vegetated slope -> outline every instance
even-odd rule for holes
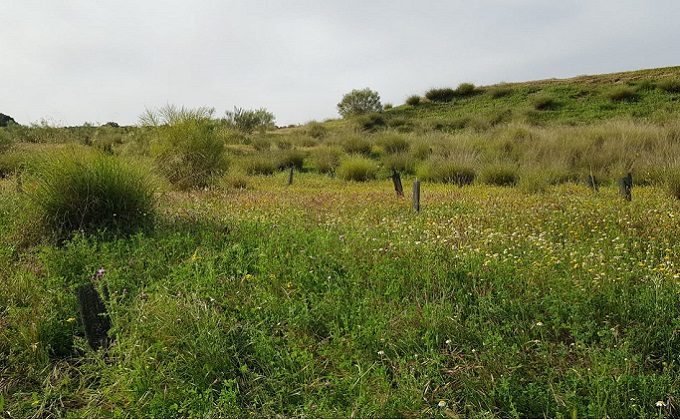
[[[383,112],[387,122],[396,119],[402,124],[407,120],[418,125],[450,131],[467,127],[484,128],[504,122],[516,121],[532,124],[585,124],[615,118],[627,117],[640,118],[662,118],[680,109],[680,98],[677,87],[680,76],[680,66],[600,75],[588,75],[565,79],[551,79],[514,83],[503,83],[475,88],[470,94],[456,97],[449,102],[421,101],[417,106],[403,105]]]

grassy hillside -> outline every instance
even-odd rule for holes
[[[461,89],[448,103],[424,101],[375,114],[264,132],[243,133],[212,118],[208,108],[169,114],[167,123],[135,127],[83,127],[15,126],[0,130],[0,418],[305,417],[434,417],[615,417],[628,418],[677,417],[680,382],[680,126],[675,68]],[[87,316],[77,292],[92,286],[110,320],[102,348],[86,327],[100,315]],[[621,198],[616,180],[633,172],[632,201]],[[418,177],[422,182],[420,212],[411,211],[410,185]],[[407,196],[397,196],[390,176],[399,171]],[[588,174],[601,181],[597,192],[585,185]]]

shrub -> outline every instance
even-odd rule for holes
[[[387,121],[388,127],[392,128],[400,132],[408,132],[413,131],[414,127],[415,126],[413,122],[405,118],[392,118]]]
[[[377,168],[376,162],[370,159],[360,156],[351,156],[341,161],[337,171],[338,177],[345,180],[356,181],[361,182],[371,180],[376,178]]]
[[[657,88],[663,91],[671,93],[680,93],[680,78],[668,78],[660,80],[657,84]]]
[[[393,104],[389,103],[387,103],[383,105],[383,110],[389,110],[393,108],[394,107]]]
[[[466,96],[470,95],[474,92],[475,88],[475,85],[471,83],[462,83],[456,88],[455,93],[458,96]]]
[[[85,154],[63,153],[46,160],[30,182],[36,186],[27,191],[32,202],[38,209],[48,228],[60,236],[76,230],[95,231],[100,229],[115,233],[129,233],[149,226],[154,211],[154,192],[148,176],[138,168],[124,163],[113,157],[99,154],[93,156]]]
[[[231,189],[246,189],[248,184],[248,177],[244,173],[237,171],[231,171],[221,178],[221,186]]]
[[[316,171],[323,174],[329,173],[333,173],[340,163],[340,158],[342,154],[341,150],[333,148],[321,148],[313,151],[311,158],[312,163]]]
[[[499,186],[512,186],[516,185],[519,179],[517,168],[515,166],[499,164],[501,165],[493,165],[485,167],[480,173],[480,181],[485,184]]]
[[[412,95],[407,98],[405,102],[406,104],[411,106],[415,106],[419,105],[421,101],[421,97],[418,95]]]
[[[606,97],[613,101],[631,101],[635,99],[637,95],[634,89],[628,86],[617,86],[606,92]]]
[[[371,143],[366,139],[362,137],[354,135],[346,138],[342,142],[342,146],[345,151],[350,154],[362,154],[369,155],[371,152]]]
[[[545,110],[553,108],[556,104],[555,100],[552,96],[547,93],[540,92],[530,96],[529,99],[534,108],[538,110]]]
[[[264,108],[252,110],[247,110],[240,108],[234,107],[234,111],[229,111],[225,112],[225,121],[228,126],[235,128],[235,129],[244,133],[249,134],[255,131],[264,132],[275,127],[275,115]]]
[[[140,117],[140,122],[151,129],[154,137],[150,147],[150,152],[160,172],[176,187],[183,190],[208,186],[215,176],[222,174],[227,164],[224,155],[224,142],[219,133],[220,128],[216,121],[211,118],[215,109],[207,108],[189,109],[176,107],[169,105],[156,111],[148,111]]]
[[[449,102],[453,100],[456,96],[456,92],[451,88],[434,88],[425,93],[425,97],[429,100],[433,102]]]
[[[384,149],[385,153],[390,154],[394,154],[407,152],[410,146],[409,142],[403,137],[397,134],[393,134],[384,134],[378,138],[377,143]]]
[[[644,80],[640,80],[636,85],[637,90],[649,91],[653,90],[657,87],[655,81],[651,79],[642,79]]]
[[[344,95],[340,103],[337,104],[337,108],[339,113],[343,118],[370,113],[378,112],[382,111],[383,108],[380,102],[380,97],[378,93],[368,88],[358,90],[356,89]]]

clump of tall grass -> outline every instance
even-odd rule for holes
[[[214,177],[220,175],[226,170],[227,164],[224,154],[224,142],[221,136],[219,122],[213,119],[214,109],[210,108],[186,109],[169,105],[156,111],[148,110],[139,118],[142,125],[153,128],[154,137],[150,149],[151,155],[155,160],[158,169],[173,185],[182,190],[205,187],[211,183]]]
[[[328,129],[322,124],[313,120],[312,122],[308,123],[306,127],[306,131],[307,135],[317,139],[322,139],[326,137],[328,133]]]
[[[533,107],[538,110],[546,110],[554,108],[556,104],[555,98],[551,95],[547,93],[543,92],[539,92],[529,96],[529,100]]]
[[[342,154],[342,150],[337,148],[323,147],[325,148],[320,148],[312,152],[310,159],[314,168],[318,173],[325,174],[333,173],[339,165]]]
[[[611,89],[605,94],[607,98],[613,101],[632,101],[636,99],[637,95],[636,90],[629,86],[618,86]]]
[[[358,182],[368,181],[376,178],[377,172],[377,167],[376,162],[368,158],[357,155],[347,157],[341,161],[336,173],[340,179],[352,181],[360,181]]]
[[[406,138],[401,135],[392,133],[386,133],[377,137],[377,144],[382,147],[386,154],[391,155],[391,154],[404,153],[408,151],[410,146],[409,142]]]
[[[387,125],[387,121],[385,117],[379,113],[375,112],[375,113],[362,114],[355,117],[355,123],[358,127],[360,129],[364,131],[377,131],[383,128]]]
[[[456,94],[455,90],[451,88],[432,88],[425,93],[425,98],[433,102],[450,102],[455,98]]]
[[[517,167],[515,165],[503,164],[495,164],[484,167],[480,172],[479,179],[483,184],[499,186],[512,186],[516,185],[519,179],[519,175]]]
[[[420,95],[412,95],[408,97],[405,102],[406,104],[412,106],[416,106],[420,104],[421,100],[421,99]]]
[[[663,91],[670,93],[680,93],[680,78],[667,78],[659,81],[656,85],[657,88]]]
[[[473,184],[476,174],[474,167],[468,164],[440,157],[436,157],[430,159],[419,166],[416,171],[418,178],[428,181],[454,184],[460,186]]]
[[[417,160],[411,153],[397,153],[395,154],[390,154],[382,158],[382,162],[385,168],[390,171],[396,171],[402,173],[414,173]]]
[[[277,167],[280,169],[288,169],[292,168],[298,170],[302,170],[304,166],[304,162],[307,155],[301,151],[297,150],[288,150],[283,153],[279,154],[277,161]]]
[[[7,133],[5,129],[1,128],[0,129],[0,154],[4,153],[11,148],[11,147],[14,143],[14,141],[12,137]]]
[[[356,135],[351,135],[341,140],[341,144],[344,150],[349,154],[359,154],[370,155],[372,147],[370,142],[366,138]]]
[[[486,92],[492,99],[496,99],[502,97],[507,96],[513,93],[513,88],[506,84],[502,83],[488,88]]]
[[[458,85],[454,92],[455,92],[456,96],[462,96],[460,97],[472,95],[471,94],[475,92],[475,85],[471,83],[466,82]]]
[[[31,178],[27,192],[33,205],[37,208],[42,219],[50,230],[60,235],[66,235],[73,231],[84,231],[88,232],[103,230],[115,233],[130,233],[150,226],[155,206],[154,189],[148,175],[139,168],[110,156],[99,154],[89,155],[72,151],[60,153],[43,162]]]
[[[256,153],[258,154],[245,156],[239,158],[238,163],[241,169],[248,175],[271,175],[279,169],[279,162],[278,158],[270,153]]]

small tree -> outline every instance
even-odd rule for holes
[[[381,112],[383,108],[380,101],[380,97],[378,93],[368,88],[360,90],[353,90],[349,93],[344,95],[342,100],[337,106],[339,114],[344,118],[374,112]]]
[[[256,130],[263,132],[274,127],[275,127],[275,115],[264,108],[253,110],[247,110],[235,107],[233,112],[225,111],[227,124],[242,132],[249,134]]]
[[[10,124],[16,124],[16,122],[11,116],[0,113],[0,127],[6,127]]]

